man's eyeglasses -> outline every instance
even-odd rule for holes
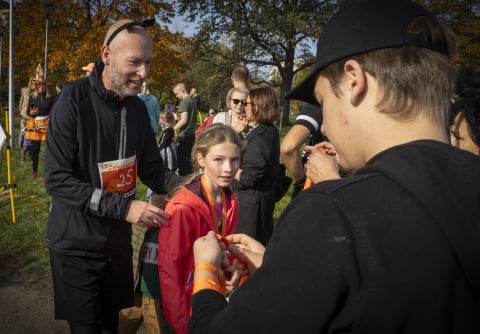
[[[246,106],[247,102],[245,100],[237,99],[231,99],[232,102],[233,100],[234,105],[238,105],[240,103],[244,106]]]

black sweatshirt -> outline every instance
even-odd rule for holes
[[[354,175],[340,180],[322,182],[299,194],[283,212],[264,256],[263,265],[231,296],[228,305],[223,296],[212,290],[202,290],[193,296],[190,326],[191,333],[250,333],[383,333],[480,333],[480,300],[479,296],[480,254],[480,157],[438,142],[428,141],[417,141],[386,150],[375,157]]]

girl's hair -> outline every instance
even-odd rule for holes
[[[151,94],[151,86],[150,82],[149,82],[145,80],[142,85],[141,92],[142,94],[149,95]]]
[[[245,95],[245,99],[248,97],[249,93],[248,89],[243,87],[232,87],[228,92],[226,98],[226,105],[228,109],[230,105],[231,96],[232,96],[234,92],[239,92]]]
[[[230,126],[219,123],[215,123],[205,128],[196,139],[192,149],[191,159],[194,172],[184,178],[180,184],[168,194],[168,199],[171,199],[178,190],[185,185],[190,183],[193,179],[199,175],[200,171],[196,158],[196,154],[199,153],[204,156],[206,156],[212,146],[223,143],[228,142],[235,144],[242,150],[243,146],[242,140],[239,134],[232,128]]]
[[[199,136],[196,140],[192,149],[192,154],[191,156],[193,169],[198,171],[199,167],[196,160],[196,154],[199,153],[203,156],[206,156],[212,146],[226,142],[230,142],[236,145],[242,150],[242,140],[240,136],[232,127],[220,123],[216,123],[207,127],[201,132]]]
[[[252,103],[252,110],[255,116],[256,123],[261,124],[265,124],[272,123],[278,119],[280,115],[280,111],[279,102],[278,98],[274,90],[269,86],[262,87],[250,90],[249,96]]]
[[[29,89],[32,89],[35,85],[36,80],[35,77],[31,77],[29,80],[28,85]]]
[[[175,124],[175,116],[171,111],[167,111],[163,113],[164,119],[164,124],[173,127]]]
[[[480,71],[476,71],[471,68],[467,67],[459,70],[458,72],[456,88],[457,99],[452,105],[450,109],[450,115],[449,124],[453,125],[456,116],[461,112],[468,126],[468,131],[470,136],[475,143],[480,147]]]

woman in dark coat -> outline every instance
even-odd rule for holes
[[[240,205],[240,213],[236,233],[246,233],[266,245],[271,237],[273,229],[273,213],[275,205],[274,176],[275,172],[279,167],[279,148],[280,144],[279,133],[273,122],[278,119],[280,112],[278,99],[272,87],[262,87],[251,90],[245,103],[246,119],[253,128],[246,137],[246,144],[242,153],[241,166],[236,175],[233,184],[235,188]]]

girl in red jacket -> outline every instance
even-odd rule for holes
[[[234,233],[237,225],[239,207],[236,196],[230,185],[240,165],[241,147],[241,138],[231,127],[221,124],[214,124],[205,129],[196,140],[192,152],[192,160],[197,172],[187,179],[170,200],[164,210],[170,214],[170,226],[159,229],[159,250],[158,255],[159,275],[163,309],[165,317],[177,334],[188,333],[187,326],[190,314],[194,267],[193,248],[194,241],[210,231],[214,231],[223,236]]]

